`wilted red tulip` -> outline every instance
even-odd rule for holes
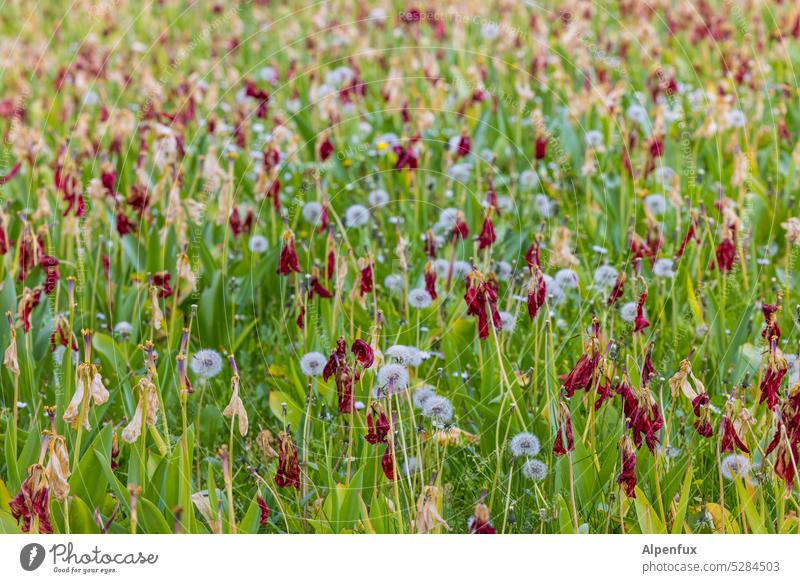
[[[380,443],[385,443],[390,432],[390,423],[379,402],[373,402],[370,406],[367,415],[367,420],[368,432],[365,438],[367,442],[373,445]]]
[[[650,326],[649,322],[644,315],[644,305],[647,298],[647,291],[643,291],[640,295],[637,305],[637,311],[636,316],[634,322],[634,333],[640,332]]]
[[[722,452],[727,452],[734,451],[735,447],[740,449],[744,453],[750,453],[749,449],[740,437],[737,432],[733,422],[727,414],[723,416],[721,423],[720,430],[722,434],[720,447]]]
[[[22,484],[19,493],[8,502],[12,515],[17,521],[22,523],[22,531],[26,533],[33,533],[48,534],[53,532],[49,507],[49,487],[47,481],[45,467],[40,463],[28,467],[28,476]]]
[[[392,481],[395,479],[394,462],[394,449],[392,444],[388,443],[381,459],[381,466],[384,474],[388,480]]]
[[[287,228],[283,235],[283,246],[280,253],[279,266],[277,272],[281,275],[288,275],[294,272],[300,273],[299,261],[295,246],[295,241],[293,232]]]
[[[286,432],[280,432],[279,437],[279,456],[278,469],[275,478],[275,483],[280,487],[293,487],[296,489],[300,489],[300,474],[301,472],[297,453],[297,449],[290,435]]]
[[[371,367],[374,362],[374,352],[371,346],[363,340],[358,339],[351,345],[351,350],[359,364],[366,369]]]
[[[766,402],[769,409],[774,409],[778,404],[780,392],[780,386],[784,377],[787,375],[788,367],[786,361],[780,353],[777,347],[777,337],[772,337],[770,345],[770,350],[767,367],[766,371],[759,386],[761,392],[759,403]]]
[[[569,409],[565,402],[561,402],[557,410],[557,426],[556,435],[552,451],[556,457],[564,455],[568,452],[574,450],[574,436]]]
[[[477,238],[480,250],[490,247],[496,240],[496,235],[493,223],[490,217],[488,215],[484,221],[480,235]]]
[[[260,512],[259,517],[259,524],[263,526],[268,524],[269,514],[270,516],[270,510],[265,500],[259,492],[257,495],[257,504]]]
[[[627,436],[622,438],[620,445],[620,449],[622,461],[621,464],[621,470],[619,475],[617,481],[623,487],[626,494],[629,498],[636,498],[635,489],[637,484],[636,467],[636,450]]]
[[[576,390],[586,389],[590,389],[595,381],[601,356],[601,351],[599,335],[599,320],[594,316],[592,324],[592,332],[587,349],[581,356],[573,368],[568,374],[561,377],[564,389],[567,397],[571,398],[574,394]]]
[[[433,262],[429,260],[426,264],[424,274],[425,288],[433,300],[437,299],[438,295],[436,291],[436,279],[437,277]]]

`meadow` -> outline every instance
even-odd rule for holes
[[[530,2],[461,0],[428,6],[373,0],[207,2],[107,0],[5,2],[0,9],[0,311],[0,449],[0,533],[622,533],[800,533],[800,366],[798,359],[800,224],[800,101],[794,64],[800,65],[800,10],[792,2],[695,0]]]

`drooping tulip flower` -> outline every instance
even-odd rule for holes
[[[611,292],[607,301],[607,305],[612,306],[621,298],[624,293],[625,285],[627,278],[626,274],[624,272],[620,272],[618,275]]]
[[[351,350],[355,357],[357,362],[365,369],[370,368],[374,362],[374,352],[371,346],[363,340],[358,339],[351,345]]]
[[[157,421],[157,415],[159,408],[159,401],[157,391],[155,386],[148,376],[140,379],[136,386],[139,396],[137,406],[133,417],[121,433],[122,440],[130,444],[135,443],[140,437],[146,426],[155,426]]]
[[[280,253],[278,274],[286,276],[294,272],[300,273],[299,259],[296,251],[294,233],[288,229],[283,233],[283,245]]]
[[[644,315],[644,305],[648,295],[645,289],[640,295],[637,305],[637,310],[634,322],[634,333],[640,332],[651,325]]]
[[[763,338],[768,339],[774,337],[779,340],[781,336],[781,331],[777,321],[777,313],[781,307],[780,296],[775,304],[762,303],[762,313],[764,317],[765,324],[761,334]]]
[[[391,481],[395,481],[395,453],[393,444],[389,441],[386,446],[384,453],[381,458],[381,467],[386,478]]]
[[[490,247],[496,242],[496,234],[493,222],[488,215],[484,220],[481,232],[477,238],[479,245],[479,251]]]
[[[568,374],[561,377],[564,389],[568,398],[571,398],[577,390],[585,389],[589,390],[593,386],[600,361],[601,355],[601,351],[599,333],[599,320],[594,316],[592,324],[592,331],[587,348],[578,360],[572,370]]]
[[[479,502],[476,505],[472,517],[469,519],[468,524],[469,534],[496,534],[496,530],[491,522],[489,507],[484,502],[486,495],[484,491]]]
[[[436,281],[437,275],[432,261],[428,261],[426,264],[424,273],[425,289],[430,295],[432,300],[436,300],[438,296],[436,290]]]
[[[766,402],[768,409],[775,409],[779,401],[780,389],[781,384],[788,371],[788,365],[781,352],[777,347],[777,338],[773,336],[770,343],[770,349],[766,371],[759,386],[761,392],[759,403]]]
[[[275,483],[280,487],[292,487],[299,490],[300,486],[300,477],[301,471],[298,459],[297,449],[290,435],[286,432],[279,432],[279,454],[278,469],[275,478]]]
[[[721,241],[717,247],[715,253],[715,260],[712,260],[709,268],[713,270],[717,267],[723,273],[732,271],[736,258],[736,226],[728,224],[723,230]]]
[[[231,419],[233,423],[233,418],[238,418],[238,428],[239,432],[242,437],[246,436],[248,429],[248,417],[246,409],[240,395],[240,381],[233,355],[228,356],[235,373],[231,376],[231,388],[232,392],[230,400],[223,412],[223,416]]]
[[[5,351],[3,363],[6,368],[15,376],[19,377],[20,373],[16,335],[12,313],[9,310],[6,314],[9,324],[9,329],[10,333],[9,344]]]
[[[727,412],[722,418],[720,429],[722,434],[720,446],[722,452],[727,452],[734,451],[736,447],[743,452],[748,454],[751,452],[739,435],[731,418]]]
[[[439,499],[440,498],[439,489],[431,485],[424,487],[417,501],[416,512],[416,518],[414,525],[417,533],[422,534],[430,532],[439,526],[442,526],[449,531],[450,527],[447,523],[441,516],[438,509]]]
[[[556,435],[552,451],[554,455],[558,457],[564,455],[568,452],[574,450],[574,434],[569,409],[565,402],[561,402],[557,409],[557,426]]]
[[[620,443],[620,449],[622,461],[621,468],[617,481],[623,487],[626,494],[629,498],[636,498],[635,489],[637,484],[636,467],[636,450],[633,446],[629,437],[625,436]]]
[[[77,371],[76,390],[63,415],[63,420],[70,424],[75,428],[81,423],[88,430],[92,429],[89,423],[89,406],[91,402],[98,406],[103,404],[109,399],[109,393],[103,383],[102,377],[96,365],[90,363],[91,359],[91,342],[92,332],[88,330],[83,330],[85,361],[78,366]],[[87,389],[89,394],[86,394]]]
[[[49,488],[46,476],[46,470],[42,464],[38,463],[28,467],[28,475],[22,484],[20,490],[16,496],[9,501],[9,505],[12,515],[22,527],[22,531],[26,533],[33,533],[48,534],[53,532],[49,504]]]
[[[257,495],[257,503],[259,510],[259,524],[263,526],[268,524],[270,512],[270,510],[265,500],[259,491]]]
[[[531,277],[528,290],[527,303],[528,316],[533,321],[545,303],[546,299],[546,281],[539,265],[534,265],[531,269]]]
[[[389,421],[379,402],[375,401],[370,406],[367,415],[367,422],[368,432],[364,440],[373,445],[380,443],[385,443],[390,432],[391,428]]]

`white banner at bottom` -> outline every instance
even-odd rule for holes
[[[624,582],[629,581],[797,581],[800,574],[800,539],[794,535],[708,535],[674,536],[626,535],[536,535],[488,536],[453,535],[437,536],[401,535],[366,536],[286,535],[279,536],[141,535],[20,536],[3,534],[0,538],[0,582],[106,581],[115,583],[153,581],[219,581],[230,582],[247,580],[291,582],[314,581],[333,583],[434,581],[460,578],[464,581],[563,581],[580,580]]]

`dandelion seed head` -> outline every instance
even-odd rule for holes
[[[608,265],[604,265],[596,268],[594,275],[594,282],[601,287],[610,287],[614,285],[618,276],[618,271],[613,267]]]
[[[402,276],[397,274],[389,274],[384,280],[384,285],[386,289],[393,293],[399,293],[403,290],[405,285],[404,280]]]
[[[419,409],[423,408],[425,404],[431,397],[436,396],[435,388],[430,386],[422,386],[415,391],[412,397],[412,401],[415,407]]]
[[[732,480],[736,478],[743,478],[747,476],[751,469],[751,462],[746,456],[739,454],[731,454],[722,459],[721,464],[721,470],[723,477],[728,480]]]
[[[301,371],[307,376],[313,377],[321,375],[327,362],[327,358],[320,352],[311,352],[304,355],[300,360]]]
[[[222,371],[223,361],[221,356],[216,350],[210,349],[201,349],[194,354],[190,363],[190,367],[194,373],[201,377],[208,379],[215,377]]]
[[[500,311],[499,314],[501,320],[503,332],[512,333],[516,325],[516,317],[512,313],[505,311]]]
[[[550,198],[543,194],[539,194],[534,199],[534,208],[538,214],[545,218],[550,218],[554,213],[556,205]]]
[[[120,321],[115,325],[113,330],[115,334],[119,336],[124,339],[127,339],[133,332],[133,328],[132,324],[126,321]]]
[[[426,400],[422,408],[422,415],[425,417],[441,423],[448,423],[452,418],[454,413],[453,406],[448,398],[438,395],[434,395]]]
[[[528,479],[537,482],[544,480],[547,475],[547,465],[543,462],[537,459],[529,459],[522,465],[522,474]]]
[[[620,315],[622,319],[626,322],[631,323],[636,319],[637,313],[637,307],[638,307],[636,302],[628,302],[621,306],[620,311]]]
[[[266,238],[260,235],[253,235],[250,239],[248,245],[251,252],[256,253],[261,253],[266,252],[269,246]]]
[[[396,363],[393,363],[385,365],[378,370],[378,381],[381,388],[391,392],[402,391],[408,385],[409,375],[406,366]]]
[[[585,143],[588,147],[596,149],[604,147],[604,140],[602,132],[595,130],[589,130],[585,135],[584,139]]]
[[[555,276],[555,281],[560,288],[574,289],[578,287],[579,283],[579,276],[573,269],[560,269]]]
[[[538,174],[533,170],[529,169],[524,171],[520,174],[519,181],[522,188],[529,190],[531,190],[535,188],[539,185],[540,181]]]
[[[362,205],[356,204],[349,207],[345,212],[344,223],[349,228],[358,228],[366,225],[369,221],[369,212],[367,208]]]
[[[514,457],[535,457],[540,452],[540,443],[538,438],[533,434],[526,432],[521,432],[514,436],[510,441],[510,448],[511,452]]]
[[[388,204],[390,199],[389,195],[385,190],[381,189],[377,189],[370,192],[368,196],[368,201],[371,207],[377,208],[381,208]]]
[[[409,305],[414,308],[421,309],[430,307],[433,301],[431,295],[427,290],[420,288],[409,290],[408,299]]]
[[[657,277],[670,278],[674,277],[675,274],[674,269],[674,262],[672,259],[664,258],[656,261],[653,267],[653,272]]]
[[[644,204],[648,211],[654,215],[659,216],[665,213],[667,209],[667,202],[664,196],[657,194],[651,194],[644,199]]]
[[[313,201],[305,203],[302,210],[302,215],[305,221],[310,224],[315,225],[318,223],[322,215],[322,205],[316,202]]]
[[[513,276],[513,269],[510,263],[506,261],[499,261],[496,267],[496,273],[499,280],[504,281],[509,281]]]

